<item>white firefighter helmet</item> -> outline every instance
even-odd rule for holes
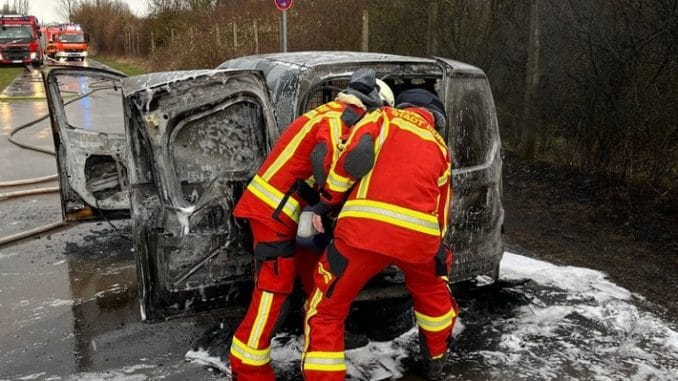
[[[382,80],[377,78],[376,83],[379,88],[379,96],[382,101],[388,106],[393,107],[395,99],[394,100],[394,95],[392,91],[388,85]]]

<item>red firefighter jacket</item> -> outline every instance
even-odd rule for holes
[[[304,114],[293,121],[282,134],[239,200],[233,214],[237,217],[258,219],[277,232],[284,234],[296,233],[299,215],[306,203],[297,193],[291,193],[278,215],[277,219],[272,218],[274,211],[278,208],[285,196],[299,180],[312,183],[311,153],[319,143],[325,143],[326,151],[324,167],[326,172],[337,154],[337,149],[343,136],[348,132],[348,127],[341,121],[342,114],[348,107],[357,115],[361,116],[364,112],[360,107],[336,101],[332,101]]]
[[[434,123],[432,114],[424,108],[409,108],[405,110],[386,108],[366,115],[351,131],[345,147],[331,167],[325,186],[326,195],[322,200],[323,204],[336,205],[344,199],[345,193],[350,192],[339,214],[334,234],[343,239],[346,244],[401,259],[408,262],[419,263],[430,261],[440,247],[442,238],[446,232],[451,191],[450,186],[451,161],[448,149],[444,141],[433,127]]]

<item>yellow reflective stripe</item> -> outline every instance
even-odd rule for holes
[[[311,110],[302,115],[310,120],[314,118],[319,114],[319,112],[315,110]]]
[[[374,159],[374,165],[372,169],[361,179],[357,192],[356,197],[359,198],[366,198],[369,187],[374,166],[376,165],[381,149],[390,131],[390,122],[388,118],[384,118],[384,122],[382,123],[382,127],[375,143],[374,152],[375,152]]]
[[[318,272],[323,278],[323,282],[324,280],[325,284],[329,284],[333,277],[332,273],[326,270],[322,264],[323,263],[318,263]]]
[[[310,345],[311,333],[311,329],[309,323],[310,319],[317,314],[317,307],[323,297],[322,291],[316,287],[312,297],[308,304],[308,308],[306,312],[304,332],[305,338],[304,352],[302,356],[302,362],[304,370],[329,371],[345,371],[346,368],[344,356],[344,352],[308,351]]]
[[[309,321],[313,316],[317,314],[317,307],[322,299],[323,295],[321,290],[316,287],[307,309],[304,324],[305,343],[304,348],[304,353],[302,357],[306,357],[304,356],[308,350],[310,342],[310,328]],[[302,358],[302,362],[304,359]]]
[[[441,233],[441,237],[445,235],[447,231],[448,226],[448,222],[450,207],[451,198],[452,194],[452,190],[448,188],[446,195],[444,202],[445,202],[445,206],[443,210],[443,220],[442,218],[443,224]]]
[[[344,356],[344,352],[328,352],[314,351],[305,353],[303,366],[304,370],[329,371],[346,371],[346,366]]]
[[[438,180],[437,184],[439,187],[445,185],[449,179],[450,173],[449,169],[445,171],[445,172]]]
[[[352,186],[354,182],[344,177],[337,174],[335,169],[338,161],[333,159],[328,175],[328,179],[326,181],[329,189],[338,192],[344,192]],[[364,116],[359,123],[351,129],[345,144],[339,143],[337,147],[339,151],[343,151],[348,144],[354,139],[355,134],[359,131],[362,126],[375,121],[379,119],[381,112],[379,111],[375,111]],[[339,154],[338,152],[337,152],[337,159]]]
[[[273,294],[269,292],[263,292],[259,303],[257,315],[251,332],[247,343],[248,347],[254,348],[258,347],[261,336],[265,326],[268,320],[270,311],[272,304],[273,298]]]
[[[324,118],[335,118],[340,117],[341,113],[335,111],[327,112],[314,117],[308,121],[306,123],[282,151],[280,155],[262,175],[263,180],[269,181],[291,157],[293,157],[295,153],[302,141],[308,134],[314,126]]]
[[[394,118],[392,123],[401,129],[410,132],[414,134],[423,140],[435,143],[441,151],[443,155],[447,156],[447,147],[442,143],[442,139],[437,133],[434,129],[430,128],[423,129],[403,119],[399,118]]]
[[[330,144],[332,145],[333,153],[332,158],[332,162],[336,161],[340,151],[341,143],[341,138],[342,124],[340,119],[334,118],[330,120]]]
[[[381,115],[381,111],[375,111],[366,115],[362,118],[358,124],[351,128],[350,133],[347,139],[347,144],[354,139],[354,135],[359,131],[361,127],[370,123],[377,121]]]
[[[336,163],[340,152],[345,148],[341,141],[341,119],[332,119],[330,122],[330,135],[331,143],[333,148],[332,153],[332,163]],[[335,167],[332,165],[325,181],[329,189],[335,192],[345,192],[353,185],[353,181],[349,178],[338,175],[334,170]]]
[[[310,186],[310,187],[314,187],[316,185],[314,176],[311,176],[304,180],[306,184]]]
[[[329,359],[334,360],[339,359],[343,361],[344,359],[344,352],[342,351],[311,351],[306,354],[307,359],[308,358],[319,359]]]
[[[328,174],[326,182],[329,189],[336,192],[344,192],[348,190],[352,185],[355,182],[349,178],[338,175],[334,170],[333,167]]]
[[[233,336],[230,352],[233,356],[237,358],[245,364],[257,366],[267,365],[270,361],[270,347],[261,350],[249,347],[235,337]]]
[[[356,199],[347,201],[339,214],[338,218],[351,217],[363,218],[376,220],[430,235],[436,236],[440,236],[440,228],[436,216],[386,203],[377,201]]]
[[[307,122],[294,137],[284,148],[281,153],[266,171],[262,174],[263,179],[267,181],[271,179],[280,169],[294,154],[301,142],[311,130],[315,123],[319,121],[321,117],[315,117]]]
[[[284,196],[284,193],[278,190],[269,184],[263,179],[257,175],[250,183],[247,188],[250,191],[258,198],[274,209],[278,207]],[[300,205],[294,198],[289,197],[282,210],[282,212],[291,218],[294,222],[298,222],[300,211]]]
[[[451,310],[444,315],[436,317],[432,317],[419,312],[415,311],[415,315],[417,323],[422,329],[431,332],[438,332],[448,328],[452,325],[453,321],[456,316],[455,310]]]

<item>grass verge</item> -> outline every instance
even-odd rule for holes
[[[93,56],[92,59],[110,67],[117,70],[122,72],[130,76],[144,74],[148,71],[141,66],[127,59],[121,58],[116,58],[101,56]]]
[[[23,72],[24,68],[22,67],[4,67],[0,69],[0,92],[4,91],[5,88],[18,76]]]

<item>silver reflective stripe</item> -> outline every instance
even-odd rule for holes
[[[305,364],[326,365],[344,365],[345,361],[343,357],[341,358],[312,358],[306,357],[305,362]]]
[[[393,211],[371,206],[359,205],[345,205],[342,210],[348,212],[352,211],[368,213],[380,215],[392,219],[397,220],[435,230],[439,230],[438,222],[429,221],[418,218]]]
[[[235,356],[240,359],[245,363],[248,363],[252,365],[262,365],[267,364],[270,360],[270,347],[263,350],[257,350],[253,348],[250,348],[236,338],[234,336],[231,348],[231,353]]]
[[[346,182],[338,178],[337,177],[333,172],[330,172],[330,173],[326,181],[330,185],[331,189],[333,189],[339,191],[344,191],[348,189],[352,184],[349,178]]]
[[[346,370],[346,365],[344,359],[344,352],[334,352],[312,351],[304,354],[303,359],[303,369],[308,370],[328,372],[342,372]]]
[[[416,311],[415,312],[416,320],[419,327],[426,331],[435,332],[439,332],[448,328],[452,326],[456,316],[456,312],[454,310],[450,310],[449,312],[444,315],[436,317],[429,316]]]
[[[272,188],[272,186],[264,182],[264,180],[257,176],[250,184],[254,191],[254,193],[270,206],[276,209],[282,200],[282,196],[271,191],[267,186]],[[300,212],[299,207],[292,202],[296,201],[291,197],[289,197],[283,209],[284,213],[294,220],[298,219]]]

